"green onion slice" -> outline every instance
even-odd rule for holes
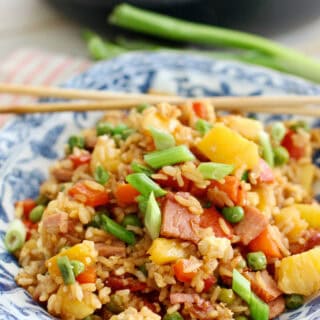
[[[169,133],[163,131],[156,128],[152,128],[152,127],[148,130],[150,130],[152,136],[157,150],[164,150],[175,146],[175,140],[173,136]]]
[[[252,292],[251,296],[251,300],[250,298],[249,305],[250,315],[253,320],[268,320],[269,318],[269,309],[268,305],[261,300],[254,294]]]
[[[271,132],[271,137],[275,144],[280,144],[284,137],[286,133],[286,128],[282,122],[276,122],[272,125]]]
[[[233,291],[237,293],[245,302],[249,303],[251,298],[251,293],[250,282],[244,277],[241,274],[238,270],[234,269],[233,270],[232,287]]]
[[[269,135],[265,132],[263,131],[259,133],[259,141],[262,148],[262,155],[265,161],[272,167],[274,166],[274,156],[270,139]]]
[[[201,163],[198,167],[199,172],[200,172],[205,179],[221,180],[222,179],[226,176],[230,174],[234,170],[234,166],[232,165],[225,164],[219,163],[209,162],[207,163]]]
[[[73,268],[67,256],[62,256],[57,258],[57,264],[63,279],[65,285],[70,285],[75,283],[75,276],[73,272]]]
[[[98,166],[97,166],[94,173],[94,177],[97,182],[102,185],[106,185],[104,184],[109,180],[110,176],[108,172],[100,165]]]
[[[174,147],[164,150],[156,151],[145,155],[144,158],[145,162],[153,168],[156,169],[169,165],[175,165],[173,164],[194,160],[195,158],[193,154],[190,151],[185,145],[180,145],[175,147]]]
[[[154,193],[156,197],[165,195],[167,192],[164,190],[156,183],[152,180],[144,173],[135,173],[131,174],[126,177],[126,181],[143,195],[143,196],[148,197],[152,191]]]
[[[5,246],[9,252],[14,252],[22,247],[25,242],[26,238],[26,229],[22,221],[17,219],[16,219],[9,224],[5,237],[4,242]]]
[[[143,165],[136,162],[134,162],[131,164],[131,168],[134,173],[144,173],[148,176],[151,176],[154,172],[154,171],[146,166]]]
[[[85,270],[85,266],[84,265],[81,261],[75,260],[71,260],[70,263],[71,264],[74,275],[76,277]]]
[[[155,239],[159,237],[161,225],[161,212],[153,192],[151,192],[151,193],[148,200],[146,211],[144,219],[144,223],[147,230],[147,231],[152,239]]]

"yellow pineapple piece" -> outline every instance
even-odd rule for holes
[[[299,212],[301,217],[305,220],[306,220],[310,227],[316,228],[320,228],[320,205],[316,204],[295,204],[294,206]]]
[[[315,171],[315,166],[312,164],[306,163],[308,164],[299,164],[297,169],[296,172],[296,176],[297,180],[303,187],[308,194],[310,194],[312,190],[312,184],[314,179]]]

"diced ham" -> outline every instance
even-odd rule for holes
[[[247,272],[244,274],[246,278],[250,281],[252,290],[263,300],[266,302],[269,302],[279,297],[282,293],[277,286],[276,282],[275,281],[269,274],[266,270],[262,270],[264,271],[252,272]]]
[[[147,284],[136,279],[132,277],[123,278],[115,276],[111,276],[106,279],[106,285],[115,291],[119,290],[128,289],[132,292],[136,292],[145,290],[147,288]]]
[[[116,256],[125,257],[126,255],[126,247],[124,243],[119,241],[110,244],[102,243],[95,243],[95,248],[98,252],[99,256],[109,257],[112,256]]]
[[[67,182],[71,181],[73,173],[73,170],[61,168],[54,168],[52,171],[52,175],[56,178],[58,182]]]
[[[45,229],[47,233],[67,233],[68,231],[68,214],[65,212],[60,212],[44,216],[43,220],[42,221],[43,229]]]
[[[189,303],[189,304],[200,303],[204,301],[198,294],[184,293],[171,293],[170,296],[170,303],[172,304]]]
[[[192,241],[196,243],[200,240],[198,233],[200,220],[199,216],[192,213],[185,207],[176,202],[172,194],[168,194],[163,204],[162,209],[162,222],[160,234],[165,237],[182,239]]]
[[[248,245],[250,241],[254,239],[266,228],[268,224],[268,220],[266,216],[257,209],[249,206],[244,207],[245,214],[243,220],[237,224],[234,228],[234,233],[239,236],[241,241],[244,245]]]
[[[282,313],[284,312],[285,308],[285,301],[282,295],[276,299],[268,303],[269,309],[269,319],[272,319],[276,317]]]
[[[259,167],[260,175],[258,179],[259,182],[264,183],[270,183],[274,182],[274,175],[272,170],[270,166],[262,159],[260,159],[259,163]]]

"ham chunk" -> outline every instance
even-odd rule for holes
[[[263,300],[268,303],[269,302],[274,300],[279,297],[282,293],[277,286],[276,282],[275,281],[269,274],[266,270],[262,270],[264,271],[252,272],[247,272],[245,273],[245,277],[250,281],[252,290]]]
[[[266,228],[268,224],[268,220],[266,216],[257,209],[253,207],[245,206],[244,208],[245,214],[243,220],[237,224],[234,228],[234,233],[240,237],[241,242],[245,245],[247,245],[254,239]]]
[[[269,319],[273,319],[278,316],[282,313],[284,312],[285,308],[285,301],[282,295],[276,299],[268,303],[269,309]]]
[[[67,233],[68,231],[68,214],[65,212],[60,212],[44,216],[43,220],[42,221],[43,229],[48,233]]]
[[[174,238],[191,241],[197,243],[200,239],[198,235],[199,225],[200,221],[200,217],[190,212],[187,207],[185,207],[178,203],[174,198],[172,194],[168,194],[163,204],[162,209],[162,222],[160,234],[165,237]]]
[[[99,256],[109,257],[112,256],[116,256],[125,257],[126,255],[126,248],[124,243],[120,241],[116,241],[110,244],[102,243],[97,243],[95,244],[95,248],[98,252]]]
[[[171,293],[170,296],[170,303],[173,304],[178,304],[182,303],[195,304],[193,303],[199,304],[203,302],[204,301],[198,294],[186,293]]]

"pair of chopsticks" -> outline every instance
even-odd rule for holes
[[[67,89],[63,88],[40,86],[12,85],[12,84],[0,83],[0,94],[6,94],[69,99],[70,101],[16,105],[8,105],[0,106],[0,113],[14,113],[19,114],[24,113],[47,112],[84,111],[112,110],[133,108],[142,103],[156,104],[162,102],[167,102],[175,105],[195,101],[204,100],[213,104],[216,110],[231,111],[252,112],[278,114],[291,114],[313,116],[320,116],[320,105],[320,96],[251,96],[247,97],[239,96],[205,97],[187,98],[176,96],[145,94],[125,93],[91,90]]]

